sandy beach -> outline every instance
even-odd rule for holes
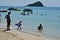
[[[19,32],[16,30],[4,31],[5,29],[4,28],[0,28],[0,40],[51,40],[46,37],[42,36],[37,36],[35,35],[22,32]]]

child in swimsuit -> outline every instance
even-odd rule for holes
[[[17,24],[16,25],[18,26],[17,30],[21,29],[19,30],[21,30],[22,21],[21,21]]]

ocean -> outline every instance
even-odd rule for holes
[[[22,31],[35,34],[42,35],[42,34],[50,38],[50,37],[58,40],[60,39],[60,7],[29,7],[15,6],[0,6],[0,10],[4,10],[5,9],[6,10],[11,7],[20,9],[22,11],[15,11],[11,10],[11,16],[10,14],[11,18],[11,29],[12,29],[16,30],[17,26],[15,24],[19,22],[21,19],[22,23],[22,27],[21,25],[22,29]],[[0,27],[2,28],[6,27],[6,22],[5,15],[6,15],[8,14],[4,12],[0,12],[1,16],[0,19],[1,17]],[[32,9],[33,14],[26,15],[24,16],[20,14],[24,11],[22,10],[26,8],[28,8]],[[43,28],[43,31],[41,32],[40,33],[37,29],[40,24],[42,24]],[[8,11],[9,11],[9,10],[8,9]],[[26,14],[27,14],[27,13],[26,12]]]

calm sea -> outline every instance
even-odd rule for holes
[[[17,8],[21,10],[21,11],[13,11],[12,9],[11,14],[11,24],[12,28],[11,26],[12,29],[16,29],[17,27],[15,24],[19,22],[21,19],[22,23],[22,31],[23,31],[35,34],[39,34],[39,35],[43,34],[53,38],[60,39],[60,7],[25,7],[13,6],[14,7],[12,8]],[[0,12],[1,16],[0,19],[1,17],[0,27],[6,27],[6,21],[5,16],[7,13]],[[33,14],[28,15],[30,16],[26,15],[24,16],[20,14],[24,11],[22,11],[24,8],[29,8],[33,10]],[[37,27],[40,25],[38,24],[42,24],[43,28],[43,31],[42,32],[38,32]],[[11,7],[12,7],[12,6],[8,7],[10,6],[0,6],[0,10],[6,9],[4,10],[6,10]],[[8,9],[8,11],[9,11],[9,10]]]

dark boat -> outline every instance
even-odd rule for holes
[[[7,10],[0,10],[0,12],[7,12]]]

